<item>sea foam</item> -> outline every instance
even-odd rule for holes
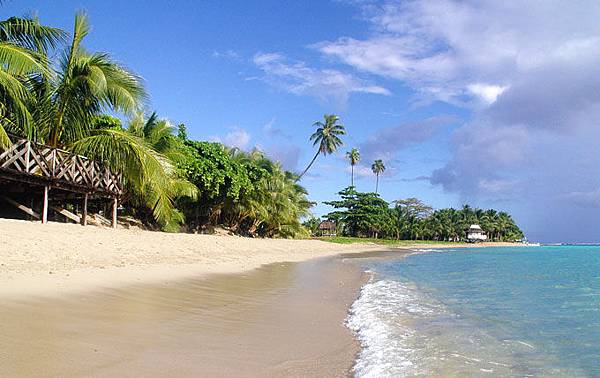
[[[392,377],[413,376],[425,373],[423,349],[418,346],[421,335],[411,328],[409,323],[411,318],[423,318],[437,314],[443,310],[438,304],[426,301],[413,289],[407,285],[398,281],[382,279],[372,281],[363,286],[359,297],[352,306],[347,321],[347,326],[356,333],[362,349],[353,369],[356,377]]]

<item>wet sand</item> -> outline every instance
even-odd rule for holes
[[[349,307],[356,298],[360,287],[367,278],[355,261],[347,256],[322,258],[298,263],[276,263],[243,273],[214,275],[157,284],[141,284],[52,297],[0,298],[0,376],[248,376],[300,376],[337,377],[348,376],[359,346],[343,323]]]

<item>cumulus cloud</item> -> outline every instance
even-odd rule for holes
[[[463,201],[485,204],[503,203],[512,208],[530,236],[550,240],[600,240],[600,219],[596,215],[600,186],[600,155],[597,150],[600,137],[600,36],[600,1],[563,2],[559,1],[410,1],[359,2],[371,28],[370,34],[361,38],[345,37],[316,44],[314,48],[326,55],[361,71],[399,81],[411,86],[420,98],[439,100],[470,109],[472,113],[471,119],[455,131],[450,146],[452,155],[447,163],[431,174],[431,182],[459,195]],[[414,140],[427,139],[427,131],[414,130]],[[381,132],[380,139],[396,135],[394,129]],[[392,150],[392,142],[385,149]]]
[[[343,105],[352,93],[363,93],[383,95],[391,94],[386,88],[372,84],[347,73],[332,69],[318,69],[309,67],[303,62],[290,60],[278,53],[264,53],[255,55],[253,60],[256,66],[263,71],[265,75],[263,79],[267,82],[292,94],[313,96],[324,102]]]
[[[223,136],[213,136],[208,139],[222,143],[227,146],[232,147],[236,147],[240,149],[244,150],[248,148],[251,140],[251,135],[245,130],[239,127],[230,127],[228,132]]]

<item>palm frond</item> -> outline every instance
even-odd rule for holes
[[[60,29],[41,25],[38,20],[28,18],[12,17],[0,22],[0,40],[5,42],[9,41],[31,50],[46,50],[58,47],[65,39],[66,33]]]

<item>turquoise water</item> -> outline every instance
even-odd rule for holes
[[[411,255],[404,259],[371,263],[368,268],[375,272],[374,277],[363,289],[360,297],[353,306],[348,325],[358,333],[363,349],[355,368],[356,376],[565,376],[600,377],[600,246],[553,246],[548,247],[494,248],[442,251]]]

